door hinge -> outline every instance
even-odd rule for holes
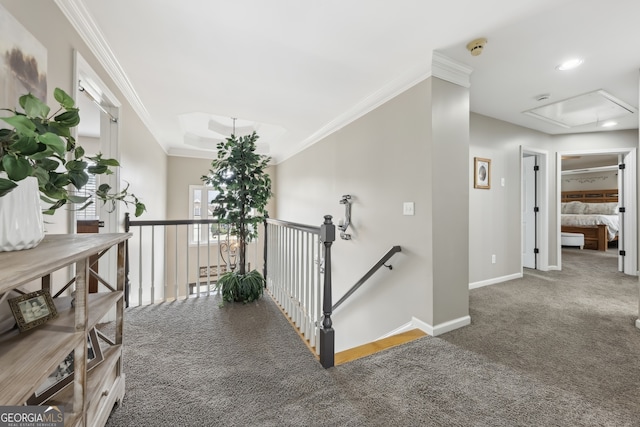
[[[622,170],[626,168],[626,165],[624,163],[620,163],[622,164],[619,164],[619,169]]]
[[[620,256],[626,256],[626,251],[624,250],[620,250],[619,253]]]
[[[539,206],[538,208],[537,206],[533,208],[533,210],[536,214],[537,213],[539,212]]]
[[[533,170],[537,172],[538,170],[539,172],[539,167],[538,165],[534,165],[534,166]]]
[[[539,249],[538,248],[534,248],[533,252],[535,253],[533,254],[538,254],[539,253]]]
[[[621,213],[625,213],[626,211],[625,207],[619,207],[619,212]]]

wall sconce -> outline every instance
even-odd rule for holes
[[[340,231],[340,237],[344,240],[351,240],[351,234],[347,234],[346,232],[350,224],[351,218],[351,195],[343,195],[339,203],[345,205],[345,216],[344,220],[340,219],[338,223],[338,228]]]

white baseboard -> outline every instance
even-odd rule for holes
[[[635,326],[640,329],[640,319],[637,319],[635,323]]]
[[[548,266],[548,270],[546,271],[560,271],[561,269],[556,265],[550,266],[552,265]]]
[[[403,325],[380,337],[378,339],[382,339],[418,328],[430,336],[437,336],[468,325],[471,323],[470,316],[463,316],[463,317],[439,324],[440,325],[433,326],[413,316],[411,321]]]
[[[409,322],[399,327],[380,337],[376,339],[376,341],[382,339],[402,333],[403,333],[416,328],[416,326],[414,326],[412,321]]]
[[[482,281],[471,283],[469,285],[469,289],[474,289],[482,287],[500,283],[516,279],[522,278],[524,274],[520,273],[494,278]]]

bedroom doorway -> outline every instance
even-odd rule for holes
[[[573,181],[593,186],[584,190],[604,190],[617,189],[618,205],[621,209],[617,214],[617,223],[618,231],[616,244],[603,243],[604,249],[617,252],[618,271],[631,275],[638,275],[637,266],[637,251],[636,220],[637,216],[636,187],[637,172],[636,151],[635,147],[625,149],[577,151],[565,152],[558,152],[557,165],[557,195],[558,207],[557,211],[558,247],[558,267],[562,270],[562,250],[560,234],[562,225],[561,216],[561,196],[563,189],[569,189],[568,194],[578,190],[569,184]],[[603,244],[599,242],[598,247]]]

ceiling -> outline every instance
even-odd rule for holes
[[[640,56],[632,43],[640,39],[640,3],[636,0],[487,0],[483,1],[451,0],[436,3],[419,0],[357,0],[345,1],[233,0],[137,1],[121,0],[56,0],[166,152],[173,155],[211,156],[219,134],[211,129],[231,128],[235,117],[240,124],[257,126],[263,151],[280,162],[357,118],[430,75],[432,52],[436,51],[472,68],[470,95],[471,111],[551,134],[600,131],[596,124],[567,129],[524,114],[526,110],[549,103],[602,89],[637,109]],[[465,45],[479,36],[489,39],[481,55],[471,56]],[[578,56],[585,62],[576,70],[561,72],[555,68],[560,62]],[[638,128],[637,113],[610,130]],[[541,94],[548,94],[548,100],[536,101]]]

